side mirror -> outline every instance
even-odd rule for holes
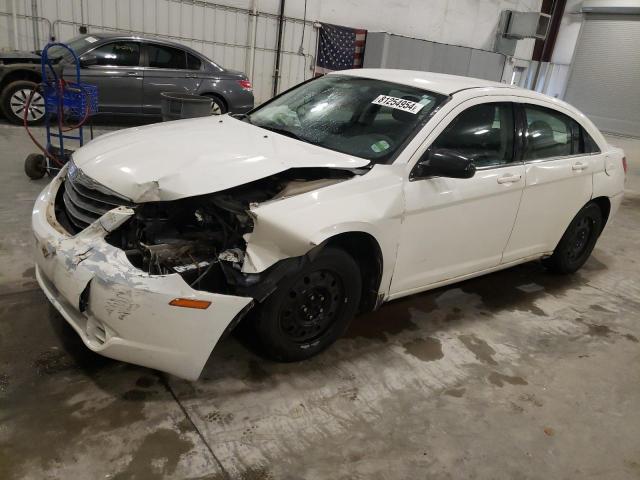
[[[435,150],[427,150],[423,156],[416,165],[411,174],[411,179],[417,179],[426,177],[435,176],[466,179],[471,178],[475,175],[476,169],[473,159],[468,157],[457,151],[448,149],[437,149]]]
[[[94,55],[89,54],[84,56],[80,57],[80,66],[81,68],[85,68],[97,64],[97,57]]]

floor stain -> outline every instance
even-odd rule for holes
[[[220,425],[225,425],[230,424],[233,420],[235,416],[231,413],[225,413],[215,410],[207,414],[204,417],[207,421],[219,424]]]
[[[156,383],[156,379],[152,377],[146,376],[144,376],[139,378],[136,382],[136,386],[142,388],[150,388]]]
[[[73,369],[77,367],[76,363],[72,357],[62,350],[48,350],[43,352],[35,359],[34,364],[38,375],[50,375],[64,371]]]
[[[444,394],[450,396],[457,398],[461,398],[464,394],[466,390],[465,388],[450,388],[446,390],[445,389]]]
[[[261,382],[266,380],[270,378],[269,372],[263,368],[257,360],[253,359],[248,362],[248,379],[253,382]]]
[[[519,399],[522,401],[530,403],[537,407],[542,407],[544,403],[533,394],[531,393],[526,393],[521,395],[520,395]]]
[[[497,363],[494,359],[493,356],[496,352],[487,342],[479,338],[473,334],[461,335],[458,338],[475,356],[480,362],[492,365],[497,365]]]
[[[590,305],[590,307],[589,308],[594,311],[608,313],[615,313],[615,312],[599,305],[595,304],[594,305]]]
[[[132,455],[132,459],[124,470],[111,477],[115,480],[131,479],[160,480],[174,474],[181,456],[191,450],[194,445],[190,440],[184,438],[176,431],[165,428],[161,428],[146,436],[138,448]]]
[[[35,267],[31,267],[29,268],[28,268],[23,272],[22,277],[25,278],[35,279]]]
[[[609,337],[610,334],[615,333],[611,328],[605,325],[601,325],[585,323],[588,327],[587,335],[591,336],[604,337]]]
[[[501,387],[508,383],[512,385],[528,385],[528,382],[524,378],[516,376],[510,376],[499,373],[494,371],[488,376],[488,380],[493,384],[499,387]]]
[[[436,309],[435,295],[432,293],[414,295],[400,300],[393,301],[384,305],[379,309],[373,312],[354,318],[344,338],[355,338],[359,337],[364,338],[387,342],[389,336],[396,335],[404,331],[415,331],[420,328],[412,321],[411,308],[423,313],[428,313]]]
[[[444,356],[442,349],[442,345],[439,339],[432,337],[425,338],[418,338],[404,344],[405,352],[423,361],[429,362],[443,358]]]
[[[639,343],[639,339],[635,336],[631,334],[624,334],[623,337],[635,343]]]

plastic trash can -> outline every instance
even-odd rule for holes
[[[185,93],[161,92],[161,108],[163,121],[169,121],[190,118],[202,117],[211,115],[212,99],[209,97],[198,95]]]

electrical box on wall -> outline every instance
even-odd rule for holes
[[[523,12],[508,10],[503,10],[500,16],[494,48],[494,51],[509,56],[513,56],[515,52],[517,41],[525,38],[546,39],[550,24],[551,16],[540,12]]]
[[[504,37],[515,39],[534,38],[543,40],[546,38],[550,23],[551,16],[538,12],[520,12],[507,10],[509,17],[504,31],[502,32]]]

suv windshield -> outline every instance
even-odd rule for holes
[[[341,75],[328,75],[301,85],[283,94],[247,115],[248,121],[257,126],[332,150],[364,158],[379,163],[389,162],[402,145],[416,133],[418,129],[445,97],[442,95],[405,85],[372,79]]]

